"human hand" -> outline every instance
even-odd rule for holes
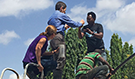
[[[85,28],[88,30],[86,32],[90,33],[88,34],[93,34],[93,33],[89,28]]]
[[[82,23],[82,25],[86,22],[82,19],[80,22]]]
[[[87,32],[90,34],[92,34],[92,31],[88,28],[87,28],[82,31]]]
[[[69,27],[66,23],[64,27],[67,29],[71,27],[70,26]]]
[[[60,52],[59,51],[59,47],[55,50],[53,51],[56,53]]]
[[[115,74],[114,69],[112,69],[110,70],[111,74]]]
[[[39,72],[42,72],[44,68],[41,64],[37,64],[40,66],[38,66]]]
[[[84,32],[87,32],[87,29],[83,29]]]

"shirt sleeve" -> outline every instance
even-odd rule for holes
[[[82,26],[82,23],[78,22],[76,22],[70,19],[70,17],[69,17],[65,14],[63,14],[60,19],[61,19],[62,22],[70,26],[71,27],[78,27]]]
[[[98,53],[96,53],[96,57],[97,59],[102,56]]]
[[[98,32],[102,32],[103,34],[103,26],[101,24],[97,25],[99,26],[98,31]]]

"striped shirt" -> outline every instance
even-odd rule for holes
[[[86,74],[88,70],[90,70],[94,68],[97,62],[99,57],[101,57],[101,55],[99,53],[95,52],[90,52],[92,53],[88,53],[80,62],[77,68],[76,75],[76,76],[80,74]]]

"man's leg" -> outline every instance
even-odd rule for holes
[[[76,75],[76,79],[88,79],[88,76],[85,74],[81,74],[77,76]]]
[[[27,74],[27,76],[31,79],[39,79],[36,74],[32,71],[28,71]]]
[[[53,57],[56,62],[57,60],[57,65],[56,69],[53,70],[53,79],[61,79],[62,78],[62,74],[65,63],[65,59],[67,58],[61,59],[59,57],[59,52],[58,54],[54,54]],[[57,34],[51,41],[50,43],[52,50],[54,50],[58,48],[60,44],[64,44],[65,46],[64,38],[61,34]]]
[[[27,70],[27,76],[31,79],[39,79],[37,76],[39,72],[40,75],[39,71],[36,66],[30,65]]]
[[[107,74],[108,70],[109,69],[107,65],[101,65],[103,66],[98,66],[98,67],[91,69],[93,70],[88,71],[87,75],[88,77],[88,79],[92,79],[96,76],[100,75],[105,76]]]
[[[60,60],[59,57],[57,61],[57,65],[56,69],[53,70],[53,79],[61,79],[62,77],[62,75],[65,63],[66,60],[64,59]]]
[[[56,68],[57,64],[57,62],[51,59],[41,59],[41,63],[44,68],[44,76],[46,76],[49,71],[51,71]]]

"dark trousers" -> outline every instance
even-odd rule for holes
[[[59,59],[59,53],[55,54],[54,53],[53,57],[56,62],[57,60],[57,65],[56,69],[53,70],[53,79],[61,79],[62,78],[62,74],[65,63],[66,59],[66,57],[61,59],[60,57]],[[64,36],[60,33],[56,34],[56,36],[50,41],[50,45],[53,51],[54,50],[58,48],[60,44],[64,44],[65,46]]]
[[[106,77],[106,73],[107,75],[108,69],[109,69],[107,65],[101,65],[103,66],[99,66],[92,69],[87,72],[87,74],[81,74],[77,76],[76,75],[76,79],[94,79],[92,78],[105,79]]]
[[[57,64],[57,62],[51,59],[41,59],[41,63],[44,68],[44,76],[48,75],[47,74],[47,72],[51,71],[56,68]],[[39,72],[38,68],[36,66],[32,65],[30,65],[27,70],[28,76],[29,74],[30,79],[40,79],[36,76],[39,75],[40,77],[41,73],[42,72]],[[23,62],[23,63],[24,69],[25,67],[28,63],[27,62]]]

